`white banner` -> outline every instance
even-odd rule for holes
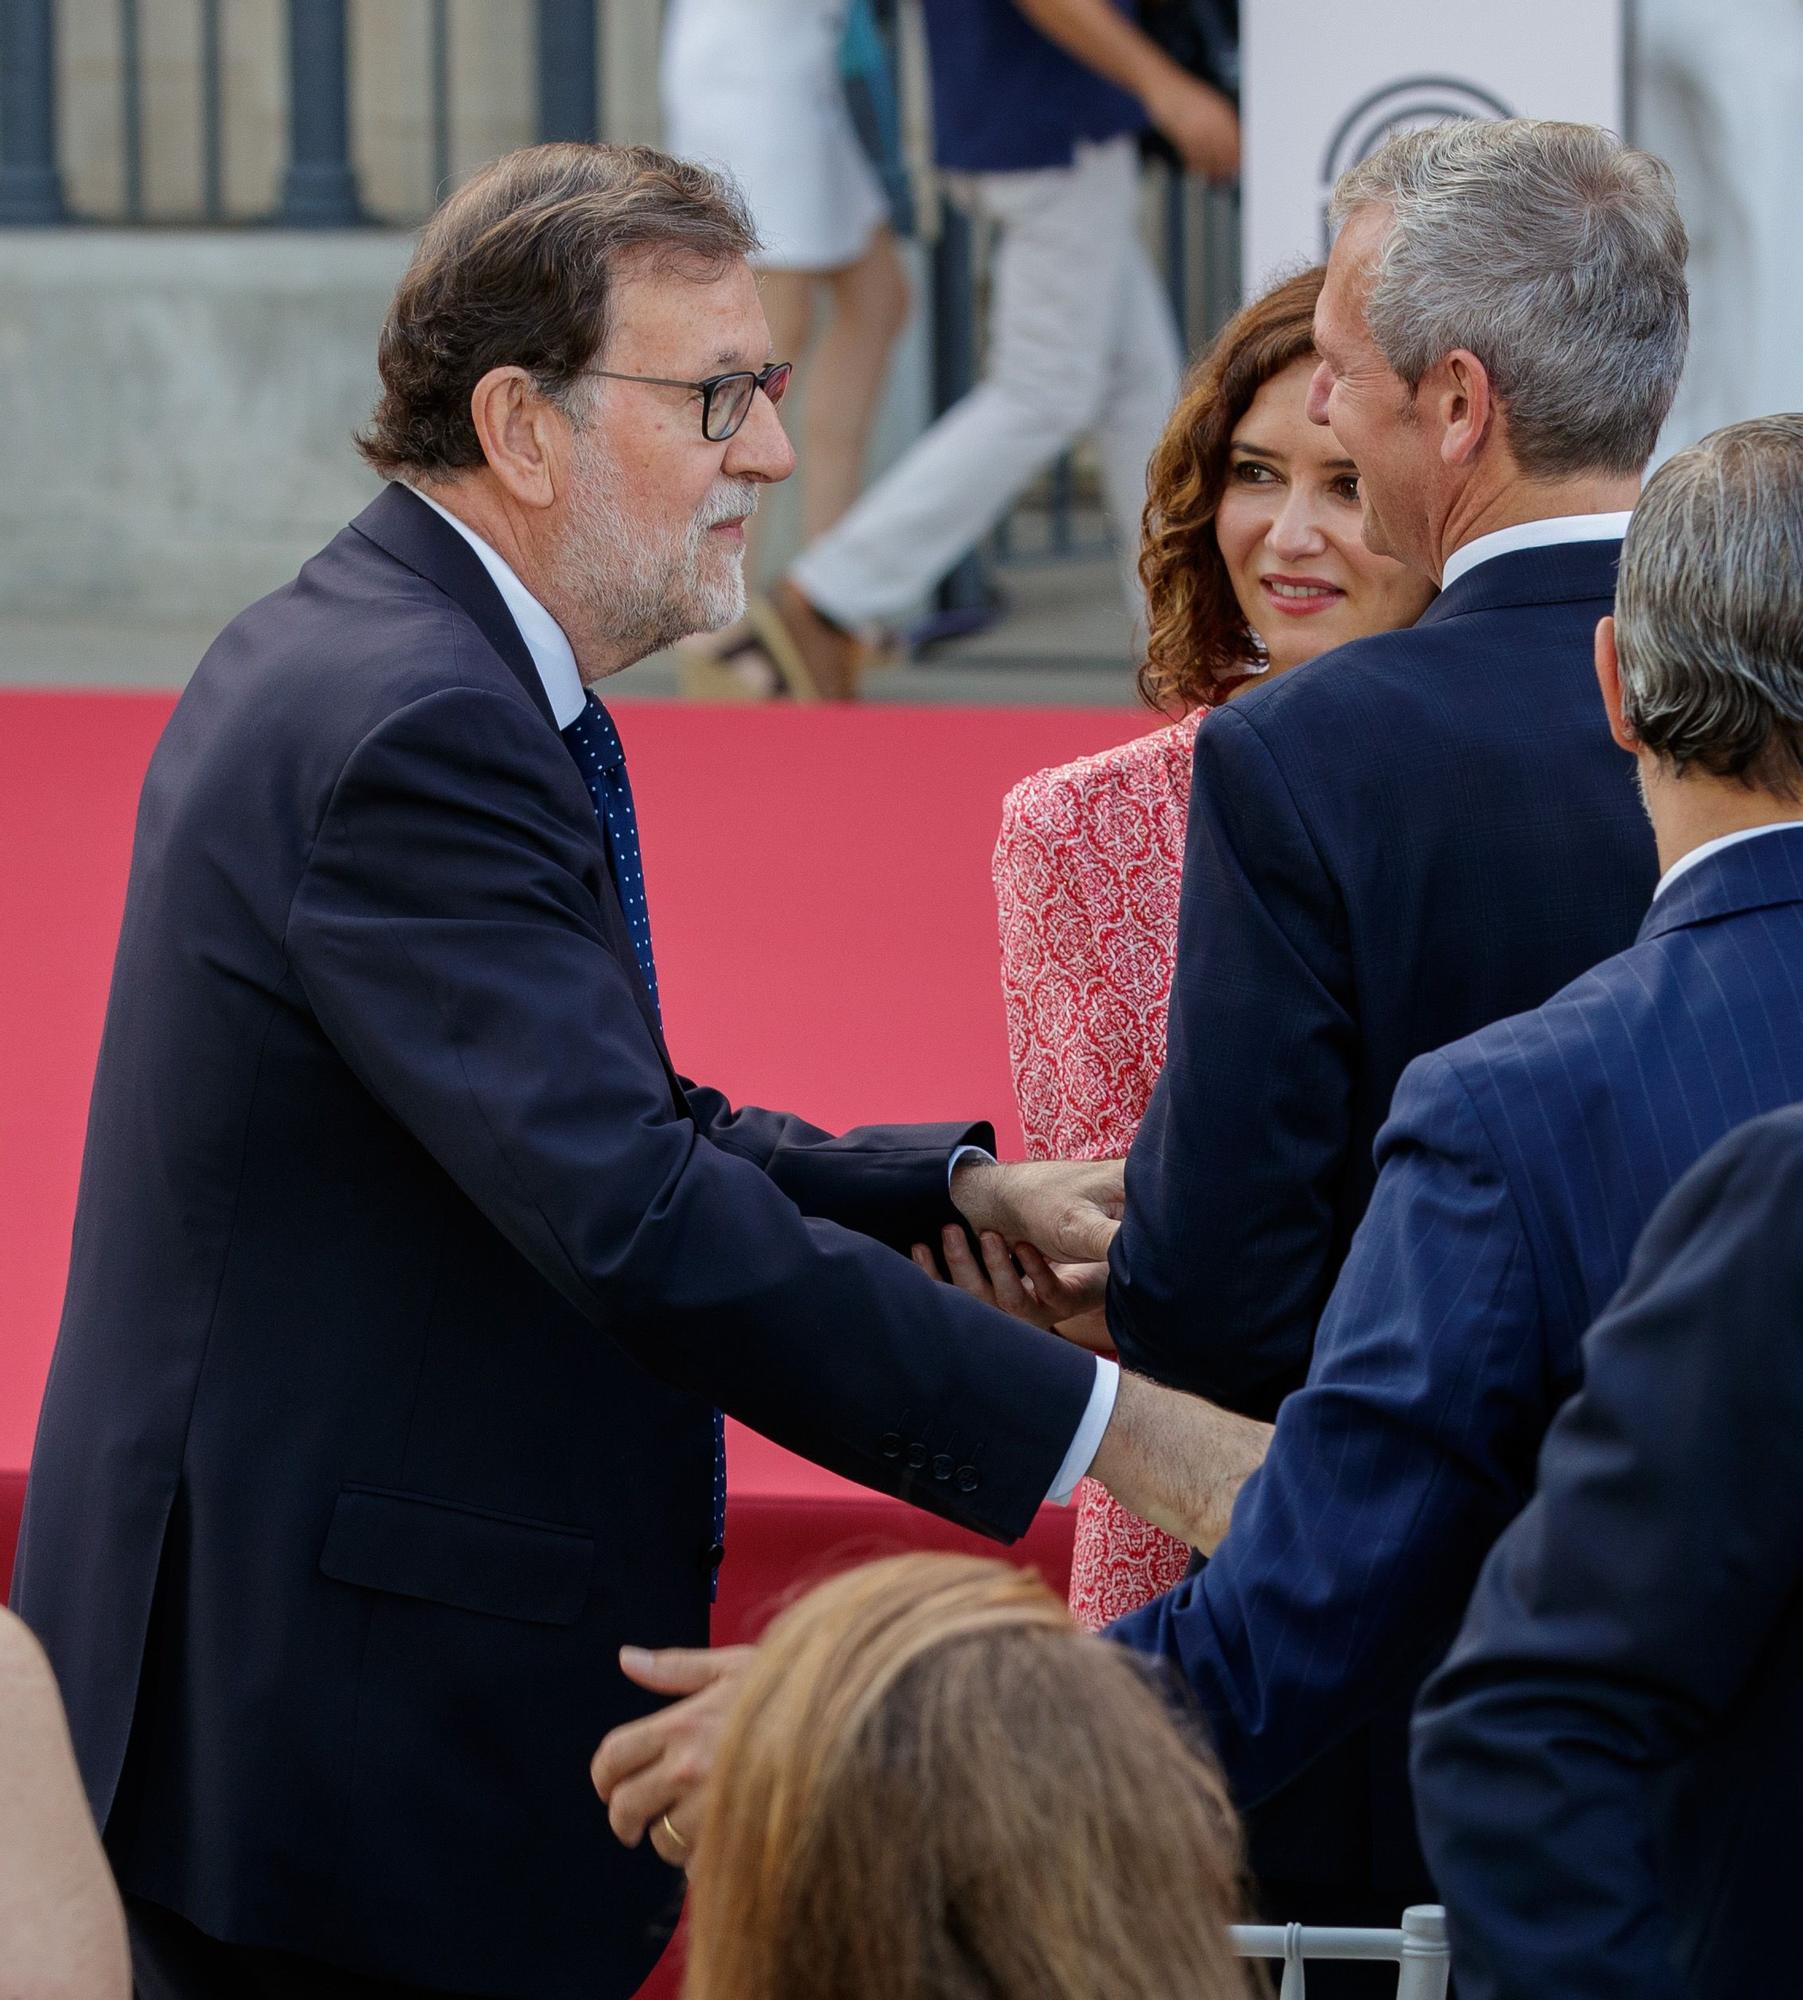
[[[1242,0],[1243,266],[1246,296],[1254,296],[1282,269],[1326,256],[1326,204],[1337,176],[1368,155],[1392,132],[1464,117],[1534,116],[1623,127],[1626,45],[1624,0],[1308,0]]]

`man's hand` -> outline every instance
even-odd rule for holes
[[[1273,1432],[1269,1425],[1222,1410],[1200,1399],[1122,1371],[1114,1412],[1089,1472],[1130,1511],[1205,1552],[1212,1552],[1227,1533],[1233,1506],[1244,1483],[1262,1462]]]
[[[950,1187],[951,1201],[978,1235],[993,1234],[1006,1245],[1030,1244],[1053,1263],[1088,1264],[1105,1260],[1124,1207],[1124,1161],[1001,1163],[966,1157],[954,1169]]]
[[[1145,91],[1142,100],[1152,124],[1166,137],[1190,170],[1218,183],[1231,180],[1238,174],[1240,162],[1240,129],[1238,117],[1229,99],[1209,85],[1175,68],[1158,76]]]
[[[912,1248],[913,1261],[929,1276],[945,1279],[978,1300],[1096,1353],[1114,1353],[1103,1308],[1109,1267],[1106,1262],[1051,1265],[1029,1244],[1023,1243],[1012,1253],[999,1236],[987,1231],[980,1238],[981,1262],[973,1255],[963,1230],[952,1224],[943,1230],[939,1259],[927,1244],[917,1243]]]
[[[671,1866],[687,1868],[698,1833],[705,1785],[711,1773],[724,1723],[754,1649],[747,1645],[708,1650],[622,1648],[619,1661],[627,1679],[655,1692],[686,1697],[651,1715],[615,1729],[600,1744],[590,1766],[595,1789],[608,1806],[609,1823],[619,1841],[635,1848],[649,1829],[654,1850]]]

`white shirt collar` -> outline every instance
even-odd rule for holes
[[[474,530],[432,498],[411,486],[407,489],[442,518],[470,545],[495,585],[532,658],[559,729],[565,729],[583,713],[587,700],[574,655],[566,635],[551,614],[534,598],[500,554]]]
[[[1554,517],[1517,524],[1477,537],[1452,553],[1445,561],[1441,588],[1447,588],[1476,566],[1495,557],[1522,550],[1571,543],[1622,539],[1632,515],[1624,511]]]
[[[1739,830],[1700,844],[1678,859],[1659,879],[1654,892],[1655,900],[1664,893],[1677,879],[1710,856],[1749,840],[1768,834],[1803,830],[1803,821],[1790,820]]]

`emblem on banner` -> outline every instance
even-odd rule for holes
[[[1364,96],[1346,112],[1335,127],[1321,162],[1319,196],[1321,254],[1324,259],[1329,249],[1328,207],[1333,187],[1344,172],[1370,156],[1387,139],[1396,133],[1459,120],[1509,118],[1518,114],[1491,90],[1454,78],[1436,75],[1399,78]]]

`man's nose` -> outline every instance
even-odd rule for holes
[[[728,444],[721,468],[727,476],[777,483],[787,479],[795,469],[796,456],[776,407],[761,389],[755,392],[743,425]]]
[[[1318,364],[1311,377],[1307,392],[1305,408],[1309,421],[1325,427],[1329,423],[1328,403],[1335,380],[1324,361]]]

